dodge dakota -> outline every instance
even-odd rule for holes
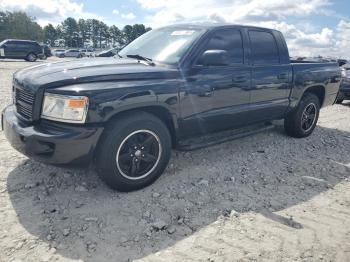
[[[264,28],[223,24],[182,24],[155,29],[141,36],[122,49],[115,57],[109,58],[84,59],[38,65],[20,70],[13,75],[13,103],[2,111],[2,124],[6,137],[14,148],[31,158],[50,164],[69,164],[77,162],[93,162],[101,178],[112,188],[122,191],[136,190],[151,184],[163,173],[170,159],[172,148],[179,148],[186,139],[280,119],[284,119],[285,130],[288,135],[299,138],[307,137],[312,133],[318,120],[320,108],[334,104],[338,95],[341,73],[337,63],[323,63],[303,61],[297,64],[291,61],[286,43],[281,32]]]

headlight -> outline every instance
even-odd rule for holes
[[[41,117],[47,119],[64,122],[75,123],[83,123],[85,122],[88,106],[88,98],[84,96],[70,96],[45,93]]]

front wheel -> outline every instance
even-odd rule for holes
[[[306,93],[302,98],[298,106],[294,111],[289,113],[285,119],[284,125],[286,133],[290,136],[298,138],[308,137],[313,131],[316,126],[318,120],[320,108],[320,102],[317,96],[311,93]]]
[[[118,119],[115,123],[108,127],[105,132],[97,150],[96,160],[99,176],[105,181],[108,186],[119,191],[130,191],[142,188],[154,182],[164,171],[169,161],[171,153],[171,138],[168,130],[165,124],[158,118],[150,114],[143,112],[136,112],[138,113],[127,114]]]

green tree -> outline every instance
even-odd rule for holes
[[[88,39],[89,35],[89,25],[86,20],[82,19],[79,19],[78,21],[79,35],[81,39],[81,40],[80,46],[84,46],[87,39]]]
[[[9,18],[9,14],[5,12],[0,12],[0,41],[1,41],[7,38],[10,33]]]
[[[10,38],[25,39],[31,40],[42,41],[43,39],[43,32],[41,26],[35,22],[35,18],[29,16],[23,12],[0,12],[0,41]]]
[[[132,27],[132,40],[136,39],[137,38],[146,32],[146,29],[144,25],[142,24],[134,24]]]
[[[124,25],[123,32],[123,41],[126,45],[127,44],[133,41],[134,40],[133,37],[133,27],[130,25],[126,25],[125,27]]]
[[[151,29],[152,28],[146,28],[143,24],[127,25],[121,30],[117,27],[113,25],[109,27],[103,22],[96,19],[79,19],[78,22],[73,18],[69,17],[60,24],[55,27],[51,24],[49,24],[42,29],[40,25],[36,23],[35,18],[29,16],[23,12],[4,12],[0,11],[0,41],[11,38],[25,39],[49,42],[53,45],[58,42],[69,47],[79,47],[84,46],[86,42],[91,41],[94,47],[100,47],[112,45],[119,47],[129,43],[138,37]]]
[[[69,17],[63,21],[62,24],[62,29],[63,37],[65,40],[66,45],[70,47],[76,47],[78,46],[79,34],[79,29],[78,24],[74,18],[70,17]]]
[[[88,19],[89,30],[90,40],[92,41],[93,45],[93,47],[97,47],[97,43],[100,29],[100,22],[98,20],[94,19]]]
[[[119,28],[114,25],[113,25],[109,27],[109,34],[112,41],[112,45],[114,46],[118,46],[118,47],[124,44],[123,40],[123,36],[122,32]]]
[[[105,41],[106,45],[108,43],[108,39],[109,35],[108,31],[108,27],[105,23],[101,22],[99,22],[98,31],[99,46],[101,49],[102,45],[102,41]]]
[[[55,40],[58,38],[58,35],[56,30],[52,24],[49,24],[45,26],[43,30],[44,38],[44,40],[45,42],[51,44],[49,45],[53,45]]]

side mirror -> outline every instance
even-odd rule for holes
[[[228,65],[230,64],[229,59],[228,52],[224,50],[208,50],[204,52],[199,60],[199,62],[201,65],[210,66],[223,66]]]

